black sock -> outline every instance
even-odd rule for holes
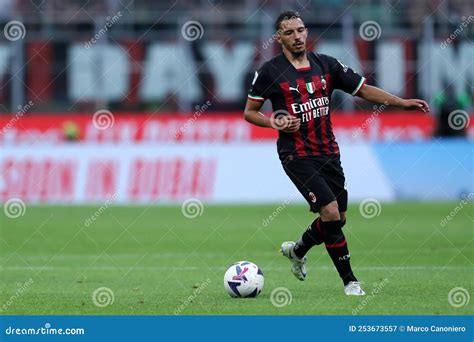
[[[350,256],[346,240],[341,228],[341,220],[321,222],[321,228],[324,233],[324,240],[326,248],[344,284],[347,285],[351,281],[357,281],[352,271],[350,263]]]
[[[318,245],[324,242],[323,234],[321,228],[321,219],[318,217],[312,222],[295,245],[294,249],[294,253],[297,257],[302,258],[314,245]]]

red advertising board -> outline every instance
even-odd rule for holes
[[[111,113],[103,120],[87,113],[73,113],[37,114],[19,117],[6,115],[0,116],[0,144],[38,143],[43,142],[56,143],[71,140],[99,143],[111,143],[208,142],[233,142],[263,140],[273,140],[278,136],[276,131],[251,125],[244,120],[242,113],[217,113],[187,116],[182,114],[172,113],[153,114],[149,113]],[[397,140],[410,141],[427,139],[432,136],[435,126],[435,119],[430,115],[406,112],[389,112],[376,115],[370,112],[347,113],[339,112],[331,116],[337,140],[378,141]],[[469,135],[473,137],[471,125]]]

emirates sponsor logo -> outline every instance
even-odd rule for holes
[[[292,109],[295,114],[299,114],[303,123],[311,120],[318,117],[324,116],[329,114],[329,97],[318,97],[320,98],[311,99],[308,101],[301,104],[299,103],[295,103],[291,104]]]

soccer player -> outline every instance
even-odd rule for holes
[[[425,101],[418,99],[402,99],[379,88],[365,84],[366,79],[333,57],[306,51],[308,31],[301,16],[296,12],[281,12],[275,23],[277,41],[282,47],[283,52],[265,63],[255,74],[244,111],[245,120],[257,126],[278,129],[279,135],[277,146],[278,154],[285,172],[309,204],[311,211],[319,215],[296,242],[288,241],[281,244],[281,253],[290,260],[292,273],[300,280],[306,280],[306,254],[315,245],[324,244],[343,282],[345,295],[365,295],[351,268],[349,250],[342,228],[346,222],[346,215],[348,196],[345,185],[345,178],[340,160],[340,152],[333,133],[330,117],[330,102],[333,91],[338,89],[372,102],[399,107],[406,110],[417,110],[428,112],[430,108]],[[270,118],[259,112],[266,98],[270,100],[274,111]]]

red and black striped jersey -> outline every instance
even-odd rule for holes
[[[279,138],[277,143],[279,156],[282,161],[289,156],[315,156],[339,154],[339,148],[332,130],[330,115],[330,105],[332,92],[337,89],[356,95],[365,82],[365,78],[355,72],[350,68],[336,59],[326,55],[309,52],[307,56],[311,66],[307,68],[296,69],[282,53],[263,64],[261,68],[256,72],[248,96],[251,100],[260,101],[270,100],[275,114],[290,114],[301,118],[301,126],[297,132],[290,133],[279,131]]]

